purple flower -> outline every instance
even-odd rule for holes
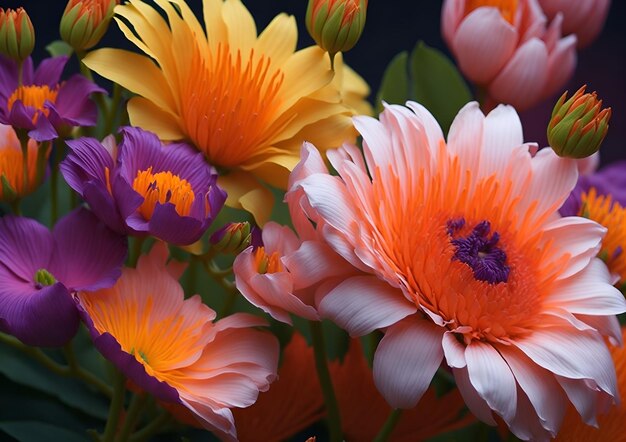
[[[26,344],[37,346],[62,346],[75,335],[79,322],[79,314],[71,293],[80,290],[96,290],[112,286],[121,274],[121,268],[126,256],[127,247],[125,238],[112,232],[87,209],[79,208],[62,218],[55,226],[52,232],[35,220],[10,215],[0,219],[0,331],[13,335]]]
[[[568,216],[579,215],[582,194],[586,192],[591,188],[595,188],[598,195],[610,195],[614,201],[618,202],[621,206],[626,207],[626,161],[621,161],[606,166],[594,173],[582,175],[580,176],[576,185],[559,211],[562,216]]]
[[[37,141],[51,140],[58,137],[59,133],[73,126],[94,126],[97,119],[97,110],[95,105],[89,98],[90,94],[96,92],[103,93],[105,91],[78,73],[63,83],[60,78],[68,57],[64,56],[49,58],[42,61],[35,71],[31,57],[23,61],[22,80],[20,84],[17,62],[0,55],[0,123],[27,130],[29,136]]]
[[[154,133],[131,127],[122,130],[124,138],[117,149],[108,138],[104,144],[92,138],[83,138],[67,142],[70,152],[60,167],[67,183],[82,196],[96,214],[110,227],[118,232],[134,235],[152,235],[171,244],[188,245],[198,240],[209,226],[224,204],[226,193],[216,185],[217,173],[204,159],[203,155],[184,143],[162,144]]]

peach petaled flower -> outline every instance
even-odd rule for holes
[[[362,33],[366,20],[367,0],[309,0],[306,16],[306,26],[309,33],[318,45],[330,54],[332,62],[336,53],[348,51],[356,44]]]
[[[443,358],[452,369],[458,386],[470,410],[483,421],[494,424],[493,412],[500,416],[520,439],[543,438],[556,434],[569,397],[587,422],[594,423],[596,413],[603,410],[617,396],[614,369],[601,333],[614,331],[615,314],[626,311],[626,301],[615,287],[604,263],[596,257],[605,229],[593,221],[577,217],[560,218],[557,211],[577,181],[576,160],[559,158],[551,149],[543,149],[532,156],[522,138],[522,127],[516,112],[510,106],[498,106],[485,117],[476,103],[468,103],[454,120],[446,144],[441,129],[430,113],[418,103],[408,103],[409,108],[388,105],[379,118],[354,117],[355,125],[363,138],[363,156],[356,147],[347,145],[328,156],[339,177],[315,172],[294,183],[293,189],[302,193],[295,210],[304,210],[315,224],[321,239],[363,273],[344,279],[338,286],[320,286],[315,295],[319,315],[331,319],[355,337],[380,328],[386,332],[375,353],[373,369],[376,386],[392,408],[412,408],[423,395]],[[303,147],[304,168],[314,171],[321,158],[315,148]],[[320,264],[309,256],[300,266],[315,268]]]
[[[20,62],[27,58],[32,52],[35,44],[35,35],[33,25],[29,17],[24,8],[20,7],[15,10],[9,8],[5,10],[0,7],[0,53],[15,61]]]
[[[574,158],[583,158],[588,157],[597,152],[608,131],[608,125],[611,115],[611,108],[602,108],[602,100],[598,100],[596,92],[590,94],[585,92],[586,86],[582,86],[573,96],[566,101],[567,91],[560,97],[553,110],[547,130],[548,141],[553,150],[560,156]]]
[[[217,175],[213,168],[207,164],[202,155],[183,143],[163,145],[155,134],[136,128],[122,128],[123,140],[118,148],[107,142],[107,146],[92,138],[83,138],[67,142],[70,152],[60,167],[65,179],[72,188],[79,193],[105,223],[118,232],[136,235],[151,235],[175,245],[189,245],[198,240],[210,225],[223,206],[226,195],[216,184]]]
[[[561,0],[539,0],[541,7],[550,20],[553,20],[560,12],[563,16],[563,21],[562,28],[564,34],[576,34],[579,48],[583,48],[591,44],[601,31],[603,27],[609,11],[611,0],[579,0],[575,1]]]
[[[313,350],[301,335],[295,332],[281,355],[281,363],[278,373],[278,380],[274,382],[268,392],[262,393],[255,404],[247,408],[233,410],[239,438],[241,442],[253,442],[258,441],[261,434],[264,441],[279,441],[286,440],[309,427],[324,416],[324,403],[320,386],[316,371]]]
[[[128,39],[138,46],[148,57],[121,50],[106,48],[91,52],[84,61],[93,70],[139,95],[130,100],[128,108],[131,123],[156,133],[163,140],[185,139],[193,143],[220,172],[220,184],[228,193],[228,205],[250,211],[262,226],[269,218],[273,201],[272,193],[261,182],[285,189],[289,172],[297,164],[300,145],[306,139],[316,142],[323,149],[340,145],[345,140],[355,138],[350,119],[353,110],[342,102],[342,91],[332,83],[333,75],[323,51],[316,46],[296,51],[297,27],[293,17],[281,14],[258,36],[253,17],[239,0],[204,0],[205,30],[183,0],[158,1],[167,19],[141,1],[134,0],[115,8],[118,23]]]
[[[377,390],[373,380],[372,369],[368,366],[358,339],[352,339],[348,350],[341,363],[337,361],[330,362],[329,369],[336,394],[342,420],[342,432],[347,441],[373,441],[389,415],[391,408]],[[430,387],[426,392],[417,406],[402,413],[388,440],[395,442],[406,442],[427,440],[440,434],[462,428],[476,421],[471,413],[467,413],[463,399],[457,389],[438,397],[434,388]]]
[[[77,296],[79,308],[97,349],[119,369],[133,383],[163,401],[181,404],[188,408],[205,427],[215,432],[225,440],[236,440],[236,432],[230,407],[248,407],[255,402],[259,392],[267,390],[276,376],[279,347],[277,340],[270,334],[252,328],[266,325],[263,319],[247,314],[236,314],[214,322],[216,313],[203,303],[197,294],[186,300],[182,288],[177,280],[181,272],[175,271],[166,263],[168,254],[166,245],[158,242],[148,254],[140,258],[136,269],[124,268],[120,279],[112,288],[89,292],[80,292]]]
[[[626,396],[626,347],[622,346],[613,346],[611,349],[611,354],[617,373],[617,382],[620,396],[622,400],[621,404],[614,406],[605,414],[598,417],[598,427],[596,428],[585,425],[580,419],[575,410],[570,407],[565,416],[562,428],[556,439],[557,442],[578,442],[601,441],[626,442],[626,433],[624,430],[624,422],[626,422],[626,405],[623,400]],[[621,331],[622,339],[626,339],[626,326],[622,326]]]
[[[17,129],[28,130],[28,136],[38,141],[44,141],[56,138],[75,126],[94,126],[97,118],[97,108],[88,96],[93,93],[101,93],[105,91],[78,73],[65,81],[60,80],[63,69],[68,60],[66,56],[48,58],[42,61],[35,71],[32,60],[29,56],[22,62],[21,82],[18,63],[0,55],[0,93],[0,123],[10,125]]]
[[[111,19],[113,16],[113,9],[120,0],[69,0],[64,11],[60,24],[60,37],[77,51],[83,51],[96,45],[101,39],[107,30]]]
[[[19,139],[11,126],[0,124],[0,201],[9,202],[22,197],[31,193],[38,187],[43,176],[43,170],[39,171],[41,176],[38,176],[37,163],[37,159],[40,147],[38,143],[31,139],[28,142],[27,155],[27,178],[25,182],[24,177],[24,157]],[[41,159],[44,163],[40,165],[40,169],[45,169],[45,163],[46,159],[49,154],[48,148]]]
[[[581,207],[578,215],[595,221],[606,228],[607,232],[602,242],[602,248],[598,255],[607,265],[612,274],[616,276],[617,284],[625,283],[626,279],[626,254],[624,249],[626,249],[626,209],[617,202],[613,201],[610,195],[598,195],[595,188],[591,188],[588,192],[583,193],[581,199]]]
[[[51,233],[46,227],[31,219],[13,216],[0,217],[0,331],[15,336],[27,345],[40,346],[62,346],[72,339],[79,325],[79,315],[71,293],[77,290],[95,290],[113,285],[121,273],[121,267],[126,256],[126,239],[112,232],[85,208],[79,208],[58,221]]]
[[[442,29],[444,38],[454,55],[462,72],[474,83],[484,88],[489,98],[498,103],[509,103],[521,111],[529,108],[561,89],[573,73],[576,63],[576,36],[570,35],[561,39],[562,15],[557,15],[547,27],[546,19],[536,0],[445,0],[442,13]]]

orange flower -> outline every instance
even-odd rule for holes
[[[27,178],[25,183],[24,178],[24,157],[19,141],[15,132],[11,126],[0,124],[0,201],[5,201],[9,202],[33,192],[38,187],[37,172],[37,157],[39,148],[39,144],[34,140],[30,139],[28,143],[27,156]]]
[[[228,192],[228,205],[250,211],[261,225],[268,220],[273,204],[273,195],[261,182],[285,189],[289,172],[299,161],[299,150],[303,140],[313,141],[324,150],[356,137],[350,118],[353,113],[353,106],[344,102],[344,92],[362,90],[362,80],[355,85],[347,84],[354,75],[348,75],[339,86],[323,51],[316,46],[296,51],[297,30],[294,18],[281,13],[259,36],[252,16],[239,0],[204,0],[205,30],[183,0],[159,1],[167,20],[153,8],[138,0],[114,8],[124,20],[116,19],[127,37],[151,58],[126,51],[108,48],[92,52],[83,60],[90,68],[139,95],[131,100],[128,107],[131,123],[157,133],[162,140],[188,139],[222,172],[219,184]],[[343,71],[343,65],[339,64],[336,71]]]

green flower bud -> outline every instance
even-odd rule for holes
[[[96,45],[101,39],[107,30],[112,17],[114,8],[119,2],[119,0],[69,0],[66,7],[60,23],[60,33],[62,39],[76,50],[80,51],[88,49]]]
[[[567,91],[563,94],[555,105],[547,131],[548,140],[550,145],[559,156],[579,159],[587,157],[598,151],[603,140],[608,130],[608,124],[611,114],[611,108],[601,109],[603,100],[598,100],[596,93],[585,93],[586,86],[583,86],[566,102]]]
[[[306,24],[308,32],[319,46],[330,54],[332,60],[337,52],[344,52],[352,48],[357,42],[363,30],[366,19],[367,0],[309,0],[306,18]]]
[[[247,221],[242,223],[232,223],[228,224],[217,231],[211,236],[210,241],[213,245],[214,249],[223,253],[238,254],[250,245],[252,236],[250,224]]]
[[[43,286],[49,286],[53,285],[57,282],[53,275],[45,269],[40,269],[36,272],[35,277],[35,282],[40,285]]]
[[[35,35],[32,23],[28,15],[24,9],[21,7],[16,10],[0,8],[0,53],[14,60],[20,62],[27,58],[32,52],[35,44]]]

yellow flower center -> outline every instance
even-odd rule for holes
[[[28,193],[34,188],[36,179],[36,163],[37,149],[29,147],[28,151],[27,184],[24,183],[23,160],[23,155],[21,150],[12,146],[0,147],[0,200],[5,200],[8,191],[4,189],[4,182],[6,182],[18,196],[22,196]]]
[[[510,23],[513,24],[518,4],[518,0],[466,0],[465,16],[467,15],[477,8],[486,6],[489,7],[494,7],[498,8],[502,17]]]
[[[141,215],[147,220],[151,218],[157,203],[164,204],[168,202],[173,204],[177,213],[181,216],[185,216],[189,215],[195,196],[190,183],[186,180],[168,171],[164,172],[152,173],[152,166],[146,170],[138,171],[137,175],[133,182],[133,189],[144,197],[144,201],[138,210]]]
[[[258,247],[255,252],[255,267],[260,274],[275,273],[283,271],[283,267],[278,252],[274,252],[268,256],[266,253],[264,247]]]
[[[191,66],[187,69],[188,75],[185,81],[182,96],[182,117],[187,135],[199,149],[203,150],[210,162],[215,165],[229,168],[240,165],[259,153],[259,148],[265,145],[274,131],[268,130],[274,121],[276,112],[280,102],[277,98],[284,76],[280,69],[276,69],[265,55],[257,56],[252,49],[249,54],[232,54],[227,44],[219,44],[217,51],[203,54],[196,48]]]
[[[626,208],[622,207],[618,202],[614,202],[610,195],[597,195],[596,188],[591,188],[588,192],[584,193],[581,198],[581,208],[578,215],[585,217],[597,222],[608,229],[602,243],[602,248],[598,255],[602,259],[603,259],[612,273],[619,275],[621,283],[626,279],[626,256],[623,249],[626,245]]]
[[[54,103],[58,94],[58,88],[51,89],[46,85],[22,85],[17,88],[8,99],[7,106],[10,111],[17,100],[20,100],[24,106],[33,108],[40,111],[45,115],[48,116],[49,110],[44,107],[45,102],[48,101]],[[37,112],[33,117],[33,123],[37,121],[38,115]]]

